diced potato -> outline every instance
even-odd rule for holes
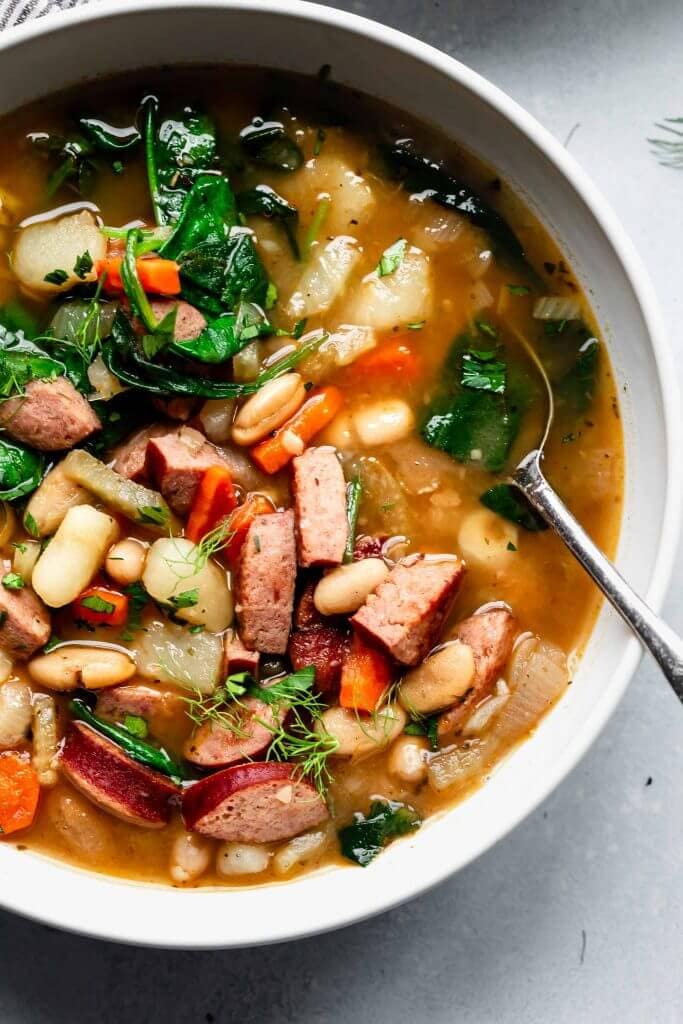
[[[211,695],[220,681],[223,661],[223,641],[221,637],[209,632],[191,633],[187,627],[169,622],[156,621],[150,624],[136,637],[137,665],[140,675],[148,679],[177,685],[189,690],[197,691],[205,695]]]
[[[191,540],[180,538],[160,538],[150,548],[142,578],[146,590],[155,600],[173,607],[176,616],[193,625],[200,625],[215,633],[223,632],[231,623],[233,616],[232,596],[228,584],[226,573],[213,562],[201,559],[199,548]]]
[[[53,538],[38,560],[33,571],[32,582],[33,588],[48,606],[58,608],[70,603],[87,587],[103,563],[110,545],[118,538],[119,527],[113,518],[89,505],[82,505],[69,509]]]
[[[354,233],[356,226],[365,224],[373,211],[376,201],[371,185],[345,161],[336,155],[323,152],[308,162],[282,185],[282,193],[298,208],[304,224],[312,218],[320,195],[329,196],[330,206],[324,224],[325,232],[331,234]]]
[[[411,246],[394,272],[381,277],[376,270],[366,276],[354,293],[348,304],[344,306],[343,315],[346,320],[367,325],[381,331],[410,323],[423,321],[429,316],[432,306],[432,283],[429,259],[421,250]]]
[[[299,371],[305,379],[319,384],[339,368],[349,365],[362,355],[377,346],[377,338],[374,330],[365,326],[342,324],[315,351],[300,364]]]
[[[60,525],[69,508],[89,503],[90,499],[88,492],[68,477],[64,469],[64,464],[60,462],[45,476],[37,490],[32,494],[25,511],[24,521],[29,531],[43,537],[52,535]]]
[[[93,264],[106,256],[106,240],[97,225],[93,214],[85,209],[77,213],[57,219],[33,223],[21,230],[14,250],[13,269],[22,286],[29,291],[45,294],[54,294],[67,291],[78,284],[97,279],[94,268],[80,277],[74,271],[77,260],[88,252]],[[63,281],[53,282],[44,279],[56,271],[62,271],[66,276]]]
[[[338,236],[325,244],[316,247],[306,264],[298,284],[287,305],[287,314],[296,319],[306,318],[327,310],[344,291],[350,276],[361,254],[355,239],[347,236]],[[365,323],[363,319],[350,318],[356,322]]]

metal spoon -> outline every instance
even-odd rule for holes
[[[517,335],[542,376],[548,397],[548,418],[543,436],[538,448],[529,452],[518,465],[509,479],[509,483],[519,489],[590,575],[607,599],[656,660],[680,701],[683,703],[683,641],[631,588],[613,565],[594,543],[545,478],[541,468],[544,451],[554,417],[554,400],[551,385],[539,358],[524,338]]]

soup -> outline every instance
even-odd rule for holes
[[[179,885],[233,884],[282,879],[326,863],[366,865],[389,843],[464,797],[528,734],[564,691],[597,614],[599,596],[560,543],[505,479],[517,460],[540,441],[547,414],[543,374],[553,387],[557,410],[544,460],[549,477],[602,549],[613,551],[620,519],[623,463],[618,404],[606,349],[567,260],[507,185],[453,143],[366,99],[335,88],[328,78],[286,79],[251,69],[209,69],[114,78],[46,100],[4,118],[0,138],[0,365],[2,373],[0,476],[4,570],[0,592],[0,819],[4,840],[98,871]]]

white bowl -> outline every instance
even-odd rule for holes
[[[606,203],[563,147],[517,104],[462,64],[407,36],[361,18],[303,2],[272,0],[133,0],[124,4],[112,0],[47,18],[0,36],[0,113],[96,74],[178,63],[249,63],[309,73],[330,62],[335,80],[356,87],[437,126],[487,161],[521,194],[559,242],[589,294],[611,351],[621,401],[628,467],[624,522],[618,559],[621,572],[658,609],[672,568],[679,521],[681,428],[674,372],[651,286],[636,253]],[[4,907],[53,925],[104,938],[159,946],[205,948],[260,944],[294,938],[345,925],[389,908],[433,886],[483,852],[526,816],[576,764],[613,712],[639,662],[640,649],[613,612],[604,609],[570,691],[532,737],[500,766],[485,786],[453,810],[427,823],[417,834],[394,844],[368,868],[330,869],[281,885],[229,891],[185,890],[134,884],[86,872],[0,844],[0,902]]]

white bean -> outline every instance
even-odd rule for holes
[[[491,569],[505,569],[515,560],[518,541],[518,528],[488,509],[482,508],[470,513],[464,519],[458,531],[458,550],[464,560]]]
[[[85,800],[71,792],[65,794],[56,789],[47,802],[50,821],[54,828],[68,848],[73,854],[84,858],[91,864],[98,862],[110,851],[110,835],[108,826],[98,812]]]
[[[362,444],[369,447],[394,443],[406,437],[413,429],[415,422],[414,415],[409,405],[400,398],[387,398],[378,400],[358,408],[353,415],[353,424]]]
[[[230,440],[235,401],[227,399],[209,399],[204,402],[199,413],[199,418],[202,424],[203,430],[209,440],[215,444],[224,444]]]
[[[443,648],[427,658],[417,667],[406,674],[401,681],[399,689],[399,700],[402,706],[411,713],[426,714],[451,706],[471,688],[475,674],[475,664],[472,648],[468,645],[458,642],[449,642]]]
[[[10,680],[0,687],[0,748],[13,748],[26,737],[31,721],[31,691],[28,685],[17,680]]]
[[[403,735],[399,737],[392,746],[388,756],[387,766],[389,773],[395,776],[404,782],[414,785],[426,780],[428,767],[425,755],[429,748],[429,743],[426,737],[416,737]]]
[[[264,387],[245,402],[238,412],[232,427],[232,438],[239,446],[248,446],[256,443],[286,422],[303,404],[306,393],[301,376],[297,373],[289,373],[267,383]]]
[[[273,869],[276,875],[283,876],[289,873],[295,868],[304,865],[323,852],[330,840],[330,830],[323,829],[317,831],[305,833],[294,838],[288,842],[277,851],[273,858]]]
[[[216,868],[219,873],[225,875],[247,875],[261,873],[267,869],[270,861],[271,853],[266,847],[260,845],[232,842],[225,842],[220,845],[217,853]]]
[[[58,608],[70,603],[87,587],[102,564],[108,549],[118,536],[119,527],[113,518],[89,505],[80,505],[69,509],[50,543],[40,556],[33,571],[32,584],[35,591],[48,606]]]
[[[30,585],[34,568],[41,553],[41,546],[40,542],[33,540],[23,540],[15,549],[13,557],[13,570],[24,580],[25,584]]]
[[[233,602],[225,570],[213,562],[197,560],[197,545],[187,539],[166,537],[155,541],[149,551],[142,578],[146,590],[155,600],[173,605],[176,616],[193,625],[203,625],[210,633],[220,633],[231,624],[233,617]]]
[[[352,415],[344,409],[336,416],[320,435],[318,443],[331,445],[341,451],[352,450],[358,448],[360,443]]]
[[[335,756],[352,758],[357,760],[378,752],[391,744],[403,730],[407,722],[407,715],[400,706],[394,704],[385,707],[371,716],[366,716],[347,708],[333,707],[326,710],[313,728],[321,735],[326,733],[337,740],[338,746],[335,752]]]
[[[58,777],[56,767],[58,748],[57,724],[55,700],[51,696],[41,693],[36,693],[33,697],[32,733],[33,737],[33,750],[32,763],[41,785],[50,787],[55,785]]]
[[[143,574],[147,553],[146,547],[140,542],[133,538],[127,538],[113,545],[108,552],[105,562],[105,569],[110,578],[121,585],[129,585],[140,580]]]
[[[321,578],[314,591],[314,603],[317,610],[324,615],[347,614],[355,612],[365,601],[368,596],[385,580],[390,572],[383,559],[369,558],[347,564],[334,569]]]
[[[134,661],[121,651],[102,648],[73,645],[60,648],[32,659],[28,664],[29,675],[37,683],[56,692],[68,692],[81,686],[93,690],[113,686],[126,681],[134,675],[136,669]]]
[[[196,880],[208,869],[211,860],[212,844],[202,837],[194,833],[184,832],[177,836],[172,845],[169,868],[169,873],[174,883],[181,884],[186,884]]]

